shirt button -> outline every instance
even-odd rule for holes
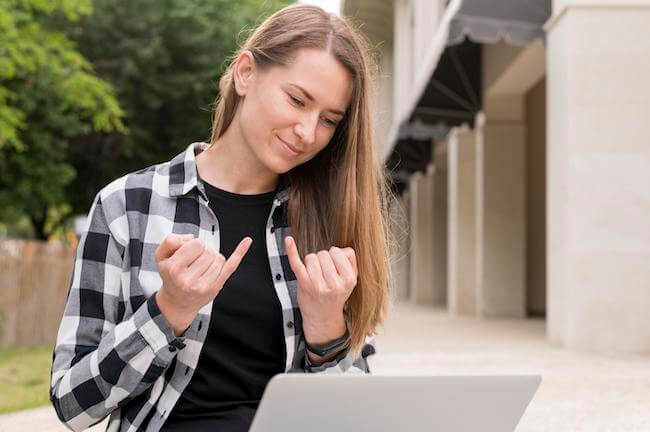
[[[282,278],[281,274],[277,273],[279,274],[276,274],[275,279],[276,277],[276,280],[280,281]]]
[[[289,328],[293,328],[294,325],[292,321],[288,321],[287,323],[287,327]]]

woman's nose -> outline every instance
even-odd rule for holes
[[[307,146],[313,144],[315,140],[316,130],[318,122],[318,116],[312,114],[303,116],[299,122],[295,125],[294,130],[296,134],[300,139],[303,145]]]

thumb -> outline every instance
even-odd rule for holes
[[[156,255],[156,261],[160,261],[166,259],[170,257],[184,244],[188,241],[192,240],[195,237],[191,234],[185,234],[181,235],[172,233],[166,237],[156,250],[155,257]]]

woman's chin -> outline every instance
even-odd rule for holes
[[[264,165],[271,171],[279,175],[285,173],[289,171],[293,168],[298,165],[295,161],[289,160],[281,154],[273,154],[269,161]]]

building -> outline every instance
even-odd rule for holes
[[[598,352],[650,352],[650,129],[650,0],[344,0],[341,13],[358,22],[377,52],[380,69],[376,101],[377,137],[409,222],[409,235],[402,237],[402,258],[394,263],[399,299],[447,307],[451,313],[493,317],[545,317],[549,341],[568,348]]]

